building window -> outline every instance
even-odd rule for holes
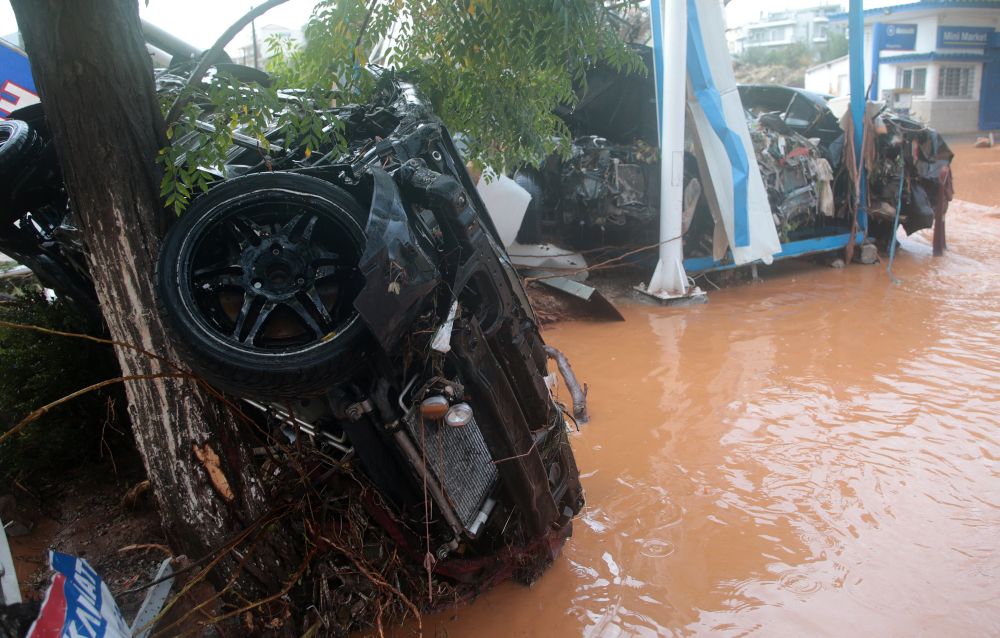
[[[942,98],[972,98],[974,93],[975,67],[967,66],[959,67],[941,67],[938,85],[938,96]]]
[[[776,42],[780,42],[790,40],[790,28],[783,26],[773,27],[751,30],[750,37],[751,42],[767,43]]]
[[[905,88],[912,89],[912,94],[920,96],[925,95],[926,91],[926,81],[927,69],[922,67],[921,68],[901,69],[897,77],[897,88]]]

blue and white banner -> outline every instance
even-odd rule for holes
[[[25,52],[0,38],[0,120],[5,119],[13,110],[39,102],[36,88],[32,76],[29,62]]]
[[[715,211],[721,219],[734,263],[743,264],[759,260],[768,265],[781,248],[733,70],[731,57],[726,44],[722,4],[715,0],[687,0],[688,41],[687,46],[687,71],[689,83],[688,104],[695,136],[709,173],[702,176],[702,186],[714,193]],[[715,244],[712,255],[719,261],[725,254],[725,246]]]
[[[131,633],[108,588],[85,559],[50,551],[50,565],[55,572],[38,617],[28,632],[27,638],[131,638]]]
[[[937,48],[958,48],[962,49],[975,48],[984,48],[989,45],[991,37],[995,30],[993,27],[947,26],[938,26]]]

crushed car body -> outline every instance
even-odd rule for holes
[[[522,168],[516,179],[544,203],[526,217],[518,240],[548,241],[573,248],[640,246],[656,235],[659,222],[659,159],[657,145],[657,116],[652,76],[625,75],[608,68],[597,68],[589,76],[577,108],[558,111],[574,136],[568,157],[551,156],[540,169]],[[771,85],[743,85],[739,91],[778,236],[783,243],[851,232],[855,213],[853,180],[843,126],[827,104],[828,97],[796,88]],[[950,161],[953,155],[940,135],[920,123],[872,103],[867,119],[873,134],[863,153],[868,176],[865,208],[869,215],[868,236],[887,248],[899,210],[899,224],[909,233],[932,226],[935,216],[942,219],[951,195]],[[711,257],[718,263],[727,261],[725,234],[719,233],[694,142],[689,134],[684,165],[683,233],[684,258]],[[636,47],[651,69],[651,53],[646,47]]]
[[[584,501],[562,407],[553,397],[545,347],[524,290],[452,139],[415,87],[375,67],[378,85],[374,98],[365,104],[332,107],[328,114],[342,122],[344,142],[308,152],[283,146],[282,131],[274,127],[265,133],[276,152],[264,157],[257,139],[236,135],[225,167],[205,194],[197,196],[163,241],[157,274],[159,301],[187,364],[202,378],[259,410],[256,417],[281,439],[310,441],[330,460],[357,466],[378,495],[366,500],[367,511],[405,558],[452,582],[474,585],[470,593],[509,577],[531,582],[559,552]],[[41,110],[15,114],[5,126],[29,137],[27,144],[0,138],[0,176],[4,192],[0,250],[35,268],[44,284],[67,296],[95,301],[83,262],[84,247],[69,242],[74,226]],[[159,76],[160,86],[178,84],[169,73]],[[59,280],[72,275],[72,287]]]

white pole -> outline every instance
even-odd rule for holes
[[[661,182],[659,248],[659,260],[646,292],[651,295],[665,299],[687,295],[688,289],[687,275],[684,269],[681,235],[682,225],[686,88],[687,18],[687,0],[652,0],[661,3],[662,45],[656,53],[662,70],[662,88],[660,140],[661,160]]]

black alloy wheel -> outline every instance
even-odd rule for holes
[[[168,234],[160,253],[158,285],[162,309],[176,332],[189,365],[213,384],[232,393],[268,398],[303,397],[321,393],[351,373],[367,352],[367,332],[352,304],[365,283],[357,267],[364,249],[364,211],[346,191],[321,179],[290,173],[259,173],[227,181],[196,200]]]

